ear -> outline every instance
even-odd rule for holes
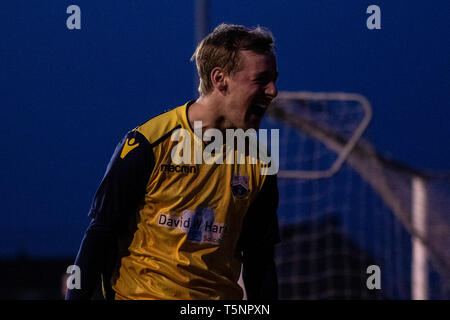
[[[213,88],[217,89],[221,92],[225,91],[227,88],[227,82],[225,74],[223,71],[223,69],[219,67],[216,67],[211,71],[210,78]]]

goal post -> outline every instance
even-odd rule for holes
[[[291,123],[301,130],[318,139],[330,149],[335,151],[338,156],[329,168],[315,171],[289,170],[280,171],[277,175],[281,178],[316,179],[330,177],[337,172],[368,126],[372,117],[372,109],[368,100],[362,95],[353,93],[331,92],[280,92],[274,103],[278,108],[272,107],[269,112],[276,117],[289,118]],[[302,114],[297,114],[292,117],[288,110],[281,108],[288,101],[302,101],[325,103],[332,101],[356,102],[361,106],[363,113],[363,117],[352,133],[351,137],[342,145],[338,145],[331,139],[327,139],[327,134],[325,130],[317,130],[314,122],[309,119],[302,117]]]
[[[428,300],[428,273],[427,248],[421,239],[413,235],[412,240],[413,249],[411,277],[412,293],[412,299],[417,300]],[[414,229],[421,234],[421,238],[426,238],[426,217],[427,213],[426,207],[427,197],[425,180],[422,178],[417,176],[412,178],[412,221]]]

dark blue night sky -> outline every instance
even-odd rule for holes
[[[16,1],[3,1],[0,5],[0,82],[2,125],[1,179],[2,213],[0,256],[11,256],[20,253],[35,256],[75,256],[88,221],[87,214],[93,196],[102,178],[109,159],[117,143],[126,132],[168,108],[178,106],[195,97],[195,66],[189,60],[194,50],[194,1],[80,1]],[[362,93],[371,101],[374,115],[367,135],[379,151],[399,161],[420,169],[450,170],[450,149],[447,142],[449,136],[450,44],[448,0],[418,1],[307,0],[301,1],[230,1],[213,1],[211,8],[211,26],[226,22],[250,26],[261,25],[271,29],[277,40],[279,77],[278,87],[279,91],[341,91]],[[83,28],[71,31],[66,28],[66,8],[73,3],[81,7]],[[382,30],[366,29],[366,8],[372,4],[380,5]]]

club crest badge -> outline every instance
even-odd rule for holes
[[[249,193],[249,178],[250,177],[246,176],[233,175],[231,181],[231,186],[232,192],[235,197],[239,199],[242,199],[246,197]]]

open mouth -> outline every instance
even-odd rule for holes
[[[266,108],[267,107],[260,105],[256,104],[252,104],[249,111],[253,114],[258,115],[256,116],[262,117],[264,115]]]

